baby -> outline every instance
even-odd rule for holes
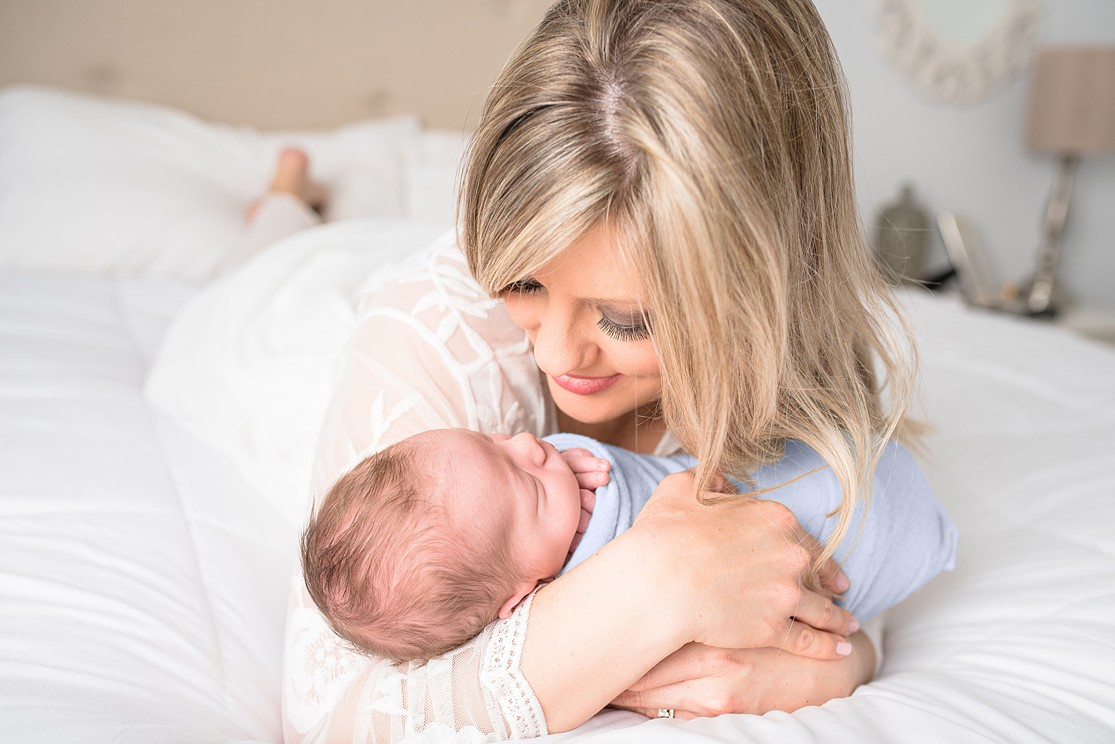
[[[332,487],[302,537],[302,562],[309,593],[337,633],[361,649],[402,661],[427,659],[463,644],[496,618],[504,618],[541,583],[571,569],[628,528],[664,476],[694,467],[696,460],[686,455],[665,458],[639,455],[577,435],[557,434],[540,440],[532,435],[486,435],[462,429],[445,429],[417,434],[363,460]],[[879,489],[861,529],[842,544],[836,554],[853,585],[841,602],[862,621],[899,601],[955,562],[956,531],[907,450],[891,443],[876,470],[875,481],[889,480],[886,499]],[[744,493],[753,489],[790,507],[806,530],[823,541],[835,525],[842,489],[819,455],[800,442],[789,441],[782,461],[759,468],[749,485],[733,482]]]

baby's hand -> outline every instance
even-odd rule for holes
[[[587,526],[595,505],[595,489],[608,484],[610,464],[607,460],[595,457],[587,450],[580,448],[573,448],[559,453],[576,477],[580,489],[581,511],[580,519],[576,533],[570,549],[570,555],[576,549]]]
[[[607,484],[609,480],[609,474],[610,464],[608,460],[593,456],[590,451],[580,448],[573,448],[561,452],[560,455],[573,472],[581,489],[592,491]]]

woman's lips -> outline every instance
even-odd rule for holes
[[[610,387],[620,379],[620,373],[606,377],[580,377],[571,375],[551,376],[554,382],[563,389],[578,395],[591,395],[602,391]]]

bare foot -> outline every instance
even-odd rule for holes
[[[320,213],[327,199],[327,192],[324,186],[310,179],[308,158],[305,152],[297,148],[287,147],[280,152],[273,178],[268,188],[268,193],[283,193],[292,195],[305,203],[312,209]],[[259,199],[248,208],[247,221],[252,221],[261,204]]]

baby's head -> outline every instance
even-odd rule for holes
[[[302,537],[302,562],[308,592],[338,634],[362,649],[398,660],[427,659],[464,643],[497,617],[505,617],[541,581],[557,575],[566,559],[580,520],[580,494],[575,474],[553,446],[530,435],[484,435],[459,428],[417,434],[363,460],[332,487]]]

